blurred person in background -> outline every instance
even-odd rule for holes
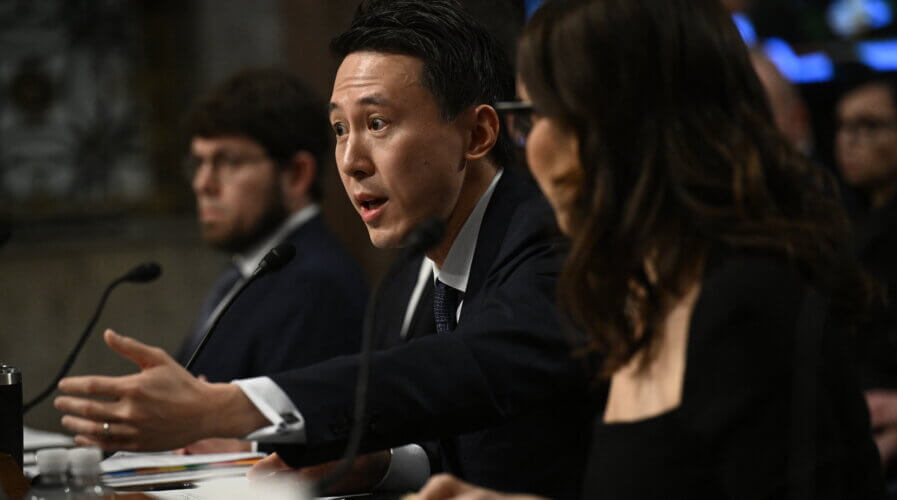
[[[754,49],[750,51],[751,62],[757,74],[769,101],[776,127],[782,132],[795,149],[812,158],[814,149],[814,144],[810,114],[804,101],[797,88],[785,78],[778,68],[762,51]]]
[[[269,249],[285,241],[297,248],[295,258],[281,271],[261,277],[235,301],[190,371],[214,383],[272,374],[358,351],[367,289],[360,266],[349,256],[325,224],[318,205],[322,196],[322,173],[328,164],[331,136],[323,104],[303,83],[286,71],[264,67],[234,74],[196,101],[185,122],[191,146],[184,166],[196,199],[198,221],[202,237],[209,246],[231,255],[231,261],[205,299],[193,332],[185,338],[176,358],[185,365],[200,341],[216,308],[251,275]],[[218,440],[200,442],[187,448],[189,452],[224,451],[249,447],[247,442]]]
[[[861,69],[854,77],[853,83],[838,101],[836,109],[838,124],[835,140],[835,155],[838,169],[845,183],[856,191],[859,199],[853,211],[855,251],[862,264],[880,288],[881,302],[863,327],[866,334],[861,345],[859,364],[863,385],[870,389],[867,393],[873,427],[883,463],[893,469],[894,459],[897,454],[897,88],[894,81]],[[897,471],[889,469],[888,477],[895,478]]]
[[[860,270],[850,256],[846,217],[830,193],[831,177],[808,162],[775,128],[772,113],[740,36],[718,0],[557,0],[546,3],[525,28],[518,52],[518,110],[531,106],[533,122],[526,138],[527,163],[553,207],[561,229],[572,238],[572,249],[559,285],[561,305],[605,357],[599,376],[611,387],[603,411],[596,420],[582,498],[883,498],[884,487],[869,429],[868,414],[847,353],[847,332],[867,293]],[[421,498],[503,498],[444,475],[430,480]]]
[[[720,0],[722,5],[731,12],[741,12],[747,9],[749,5],[749,0]]]

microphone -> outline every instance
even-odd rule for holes
[[[261,275],[278,271],[286,265],[295,255],[295,248],[293,245],[284,243],[275,247],[266,254],[252,275],[257,277]]]
[[[440,242],[445,233],[445,222],[440,218],[436,217],[432,217],[418,224],[412,231],[406,239],[402,252],[405,258],[410,258],[425,252]]]
[[[359,356],[359,366],[354,407],[354,424],[350,434],[342,462],[328,474],[317,481],[313,487],[313,492],[323,493],[336,484],[349,470],[360,448],[366,408],[366,397],[370,374],[370,367],[373,348],[373,328],[379,296],[380,285],[373,292],[365,312],[362,335],[362,344]],[[420,222],[406,238],[403,247],[398,256],[381,280],[381,285],[398,272],[402,265],[411,259],[425,252],[439,243],[445,235],[445,223],[441,218],[433,217]]]
[[[128,282],[135,283],[144,283],[153,281],[161,275],[161,267],[156,262],[147,262],[139,265],[129,271],[109,284],[103,293],[100,301],[86,328],[83,332],[74,348],[70,353],[58,374],[48,387],[37,396],[23,406],[23,414],[27,412],[41,402],[55,390],[60,380],[66,376],[84,345],[97,321],[112,290],[122,283]]]
[[[295,247],[287,243],[282,243],[268,252],[248,279],[241,281],[238,286],[223,299],[223,304],[215,309],[213,316],[206,322],[207,326],[200,342],[184,367],[189,371],[203,350],[220,320],[229,308],[249,285],[261,276],[278,271],[284,267],[295,255]]]
[[[122,277],[122,281],[137,283],[144,283],[153,281],[159,277],[162,271],[160,266],[155,262],[147,262],[139,265],[130,271]]]

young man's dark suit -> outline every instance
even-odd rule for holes
[[[420,267],[420,259],[407,263],[393,280],[384,284],[376,320],[377,344],[391,347],[374,352],[369,397],[369,416],[363,447],[368,450],[383,449],[411,442],[441,441],[441,468],[482,486],[550,495],[554,498],[577,498],[585,456],[590,418],[586,390],[588,376],[581,362],[573,357],[568,331],[562,327],[556,306],[555,284],[565,253],[565,244],[557,232],[552,211],[535,188],[508,168],[494,191],[482,222],[458,325],[451,334],[434,335],[432,305],[425,292],[416,313],[407,342],[398,335]],[[284,389],[306,419],[307,446],[278,446],[278,453],[293,466],[334,458],[341,452],[350,429],[357,361],[353,355],[271,378]]]
[[[290,233],[284,241],[296,247],[295,257],[280,271],[261,277],[246,289],[227,312],[191,371],[204,375],[212,382],[226,382],[235,379],[261,376],[310,365],[340,355],[359,352],[362,318],[368,291],[361,269],[346,253],[326,226],[320,215],[316,215]],[[178,359],[183,362],[191,355],[182,349]]]

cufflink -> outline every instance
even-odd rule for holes
[[[275,432],[279,434],[290,432],[290,427],[301,424],[302,421],[300,416],[294,413],[290,412],[286,412],[279,415],[282,421],[277,424]]]
[[[279,414],[285,424],[290,425],[297,423],[301,421],[299,417],[295,413],[290,412]]]

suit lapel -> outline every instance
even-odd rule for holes
[[[434,334],[436,331],[435,319],[433,311],[433,296],[434,284],[432,279],[427,279],[427,282],[423,290],[408,330],[406,335],[406,339],[418,338],[428,335]]]
[[[377,326],[378,337],[375,344],[379,348],[391,346],[404,341],[401,337],[401,332],[407,307],[417,281],[422,260],[422,256],[407,262],[390,281],[383,284],[378,292],[381,301],[375,322]],[[421,311],[420,301],[415,313],[415,320]],[[420,297],[422,302],[424,297]]]
[[[511,214],[522,200],[529,196],[534,188],[527,185],[525,180],[510,169],[505,169],[504,173],[496,186],[484,216],[479,233],[464,301],[468,299],[480,290],[496,258],[507,229],[507,224]],[[382,345],[389,345],[435,333],[435,320],[433,314],[433,284],[431,279],[427,281],[404,339],[399,336],[409,300],[418,278],[422,258],[418,258],[406,264],[396,277],[380,291],[383,301],[388,303],[381,308],[381,316],[376,323],[382,327],[377,330],[383,332],[387,343]],[[462,322],[464,310],[462,305],[461,316]]]
[[[495,263],[501,244],[505,237],[511,215],[521,201],[531,194],[534,187],[528,186],[525,180],[510,168],[505,168],[502,177],[497,184],[486,210],[479,232],[465,295],[465,300],[478,292],[482,287],[490,269]]]

